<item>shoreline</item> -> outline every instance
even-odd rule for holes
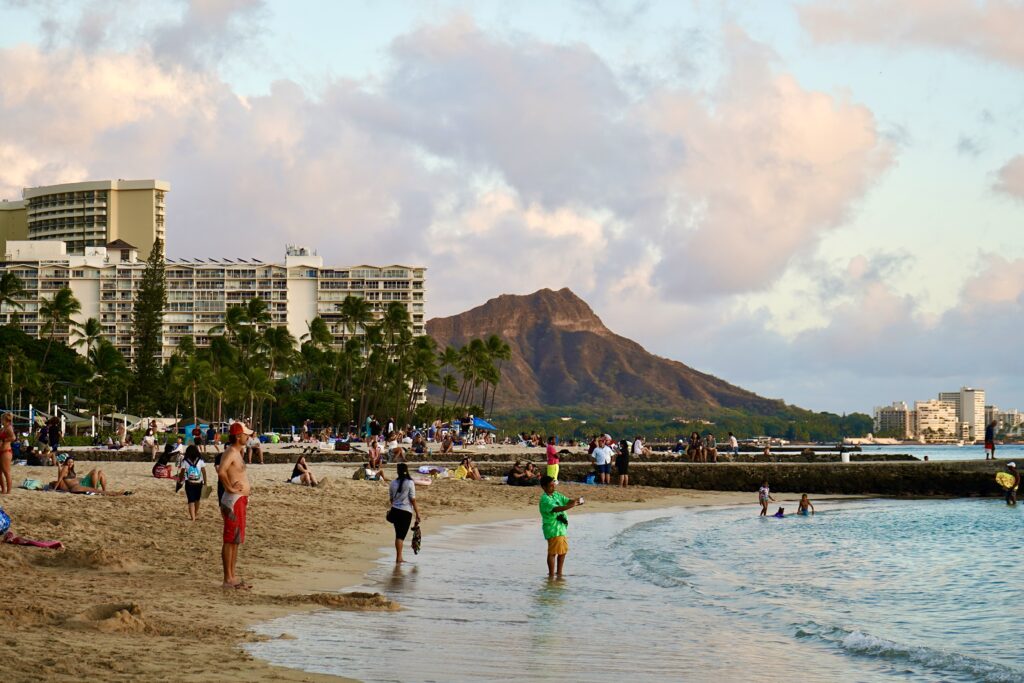
[[[254,493],[249,510],[249,529],[239,557],[239,574],[254,584],[253,592],[220,589],[220,516],[212,501],[202,501],[197,523],[188,521],[183,493],[175,494],[173,481],[152,479],[149,463],[79,462],[82,476],[96,465],[105,471],[111,489],[131,488],[133,497],[81,496],[16,489],[0,501],[12,520],[11,530],[26,538],[63,541],[66,549],[57,551],[0,544],[0,567],[11,580],[0,608],[0,629],[9,634],[6,643],[19,654],[7,661],[8,681],[76,679],[99,675],[108,680],[148,680],[166,678],[189,681],[245,677],[256,680],[347,680],[271,665],[244,652],[243,643],[264,639],[249,630],[253,624],[316,609],[386,609],[386,605],[347,598],[338,592],[359,584],[394,538],[385,520],[388,496],[382,483],[351,480],[352,466],[312,465],[316,475],[332,479],[324,490],[285,484],[291,465],[249,466]],[[537,488],[502,486],[495,481],[471,482],[442,480],[419,490],[427,537],[445,527],[536,517]],[[754,502],[756,493],[693,491],[640,487],[620,488],[565,484],[568,495],[585,495],[589,502],[579,513]],[[55,469],[17,466],[12,470],[16,486],[25,478],[51,480]]]

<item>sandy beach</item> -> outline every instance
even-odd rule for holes
[[[184,493],[175,494],[173,481],[153,479],[147,463],[78,463],[81,475],[96,464],[105,471],[112,488],[133,490],[130,497],[79,496],[16,489],[0,503],[12,518],[12,531],[26,538],[63,541],[65,549],[59,551],[0,544],[0,564],[7,579],[0,620],[7,652],[4,664],[5,680],[26,681],[99,677],[105,680],[340,680],[268,665],[247,655],[239,645],[257,638],[246,626],[278,616],[315,608],[397,610],[386,597],[345,595],[337,592],[358,582],[394,536],[384,519],[388,497],[384,483],[351,480],[352,465],[314,465],[315,474],[331,479],[326,488],[313,489],[284,483],[292,465],[253,465],[249,470],[254,490],[249,509],[249,527],[239,560],[239,575],[255,585],[251,593],[221,589],[221,518],[212,498],[203,502],[197,523],[188,521]],[[446,525],[536,517],[537,488],[506,487],[493,480],[478,482],[441,480],[417,492],[424,519],[425,551],[429,552],[429,535]],[[669,506],[754,503],[754,494],[565,485],[568,495],[586,495],[590,512]],[[49,481],[55,469],[15,467],[15,483],[29,477]]]

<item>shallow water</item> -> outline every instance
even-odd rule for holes
[[[246,646],[252,653],[276,664],[373,681],[568,680],[616,681],[795,679],[877,681],[897,679],[948,681],[1024,681],[1024,656],[1016,650],[1021,630],[1016,614],[1021,598],[1022,512],[995,499],[946,501],[858,501],[821,504],[816,516],[758,519],[756,506],[571,515],[570,549],[565,580],[550,583],[543,573],[545,545],[537,521],[459,527],[424,539],[424,552],[398,571],[385,560],[367,576],[366,588],[384,591],[403,605],[403,612],[382,614],[324,611],[279,619],[256,628],[266,635],[292,634],[297,640],[275,640]]]

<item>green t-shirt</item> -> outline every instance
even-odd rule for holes
[[[559,536],[565,536],[567,532],[567,524],[556,519],[557,516],[564,513],[556,513],[552,511],[556,508],[566,506],[571,500],[571,499],[557,491],[549,495],[545,493],[541,496],[539,505],[542,521],[542,527],[545,539],[549,539]]]

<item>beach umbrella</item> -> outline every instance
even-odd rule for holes
[[[474,428],[492,431],[497,431],[497,427],[487,421],[483,419],[478,417],[473,417],[473,424]]]

